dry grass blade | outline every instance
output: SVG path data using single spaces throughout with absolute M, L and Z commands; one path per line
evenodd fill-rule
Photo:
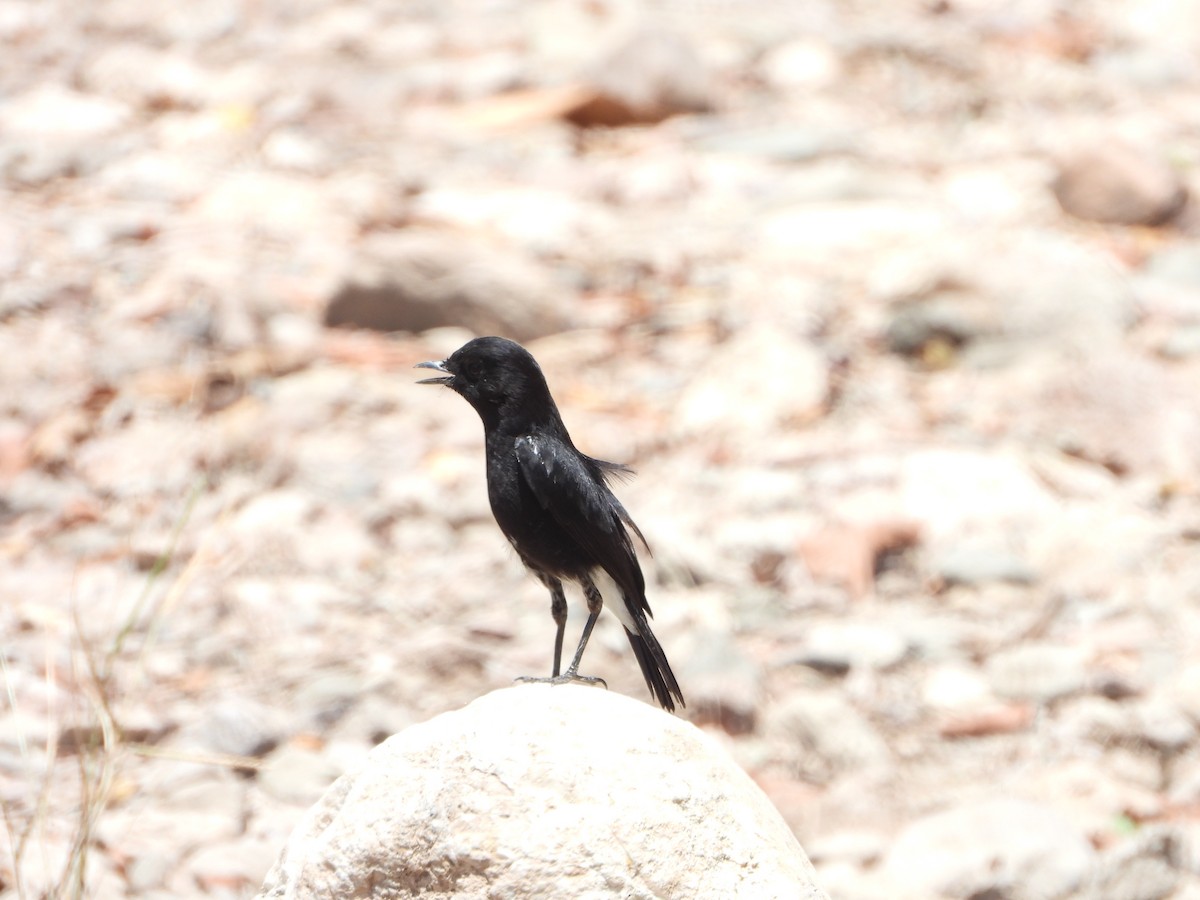
M 155 562 L 127 616 L 108 641 L 88 641 L 78 607 L 72 609 L 70 679 L 76 703 L 72 709 L 59 709 L 57 700 L 51 699 L 50 724 L 42 747 L 23 731 L 18 683 L 11 673 L 8 656 L 0 651 L 0 673 L 9 710 L 17 724 L 16 736 L 26 788 L 0 795 L 0 812 L 7 840 L 6 854 L 0 856 L 0 888 L 12 890 L 20 900 L 39 898 L 80 898 L 93 895 L 88 883 L 89 855 L 94 845 L 97 825 L 109 803 L 123 748 L 151 756 L 147 747 L 126 748 L 116 708 L 118 700 L 131 692 L 130 675 L 139 675 L 151 636 L 183 587 L 177 583 L 151 605 L 154 587 L 173 562 L 182 535 L 206 482 L 199 478 L 171 532 L 167 548 Z M 43 666 L 45 674 L 44 695 L 51 698 L 63 696 L 58 679 L 62 639 L 47 625 Z M 242 769 L 255 768 L 256 760 L 211 759 L 204 762 Z M 144 633 L 142 645 L 131 660 L 129 642 L 139 630 Z M 192 567 L 192 559 L 178 578 L 183 580 Z

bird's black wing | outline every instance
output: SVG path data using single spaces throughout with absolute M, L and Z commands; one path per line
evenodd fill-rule
M 599 470 L 589 464 L 592 460 L 561 439 L 543 435 L 526 435 L 515 439 L 515 450 L 522 476 L 541 505 L 562 529 L 608 573 L 622 590 L 628 603 L 648 613 L 644 580 L 631 539 L 625 527 L 626 522 L 641 536 L 624 508 L 608 489 Z
M 634 477 L 635 473 L 633 469 L 626 465 L 589 457 L 583 454 L 579 454 L 589 463 L 595 466 L 606 484 L 610 483 L 614 480 L 626 481 Z M 647 553 L 652 555 L 652 551 L 647 541 L 637 525 L 616 497 L 611 497 L 620 518 L 634 533 Z

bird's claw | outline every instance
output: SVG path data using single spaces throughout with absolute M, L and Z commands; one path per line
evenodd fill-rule
M 593 676 L 585 676 L 569 671 L 561 675 L 548 677 L 520 676 L 514 679 L 514 683 L 538 683 L 555 685 L 571 683 L 578 683 L 590 685 L 598 685 L 608 689 L 607 683 L 601 678 Z

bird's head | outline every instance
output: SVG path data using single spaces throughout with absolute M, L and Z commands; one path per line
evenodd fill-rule
M 416 367 L 432 369 L 445 374 L 440 376 L 421 380 L 419 384 L 440 384 L 450 388 L 465 398 L 479 413 L 486 423 L 503 408 L 513 412 L 520 410 L 531 412 L 541 405 L 554 406 L 545 379 L 538 364 L 531 354 L 517 343 L 501 337 L 481 337 L 470 341 L 444 360 L 418 363 Z

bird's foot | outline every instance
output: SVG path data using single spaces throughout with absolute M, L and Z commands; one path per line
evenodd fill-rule
M 555 685 L 571 683 L 578 683 L 592 685 L 598 685 L 608 689 L 607 683 L 599 677 L 579 675 L 575 672 L 569 671 L 561 675 L 547 677 L 521 676 L 514 679 L 514 683 L 541 683 Z

